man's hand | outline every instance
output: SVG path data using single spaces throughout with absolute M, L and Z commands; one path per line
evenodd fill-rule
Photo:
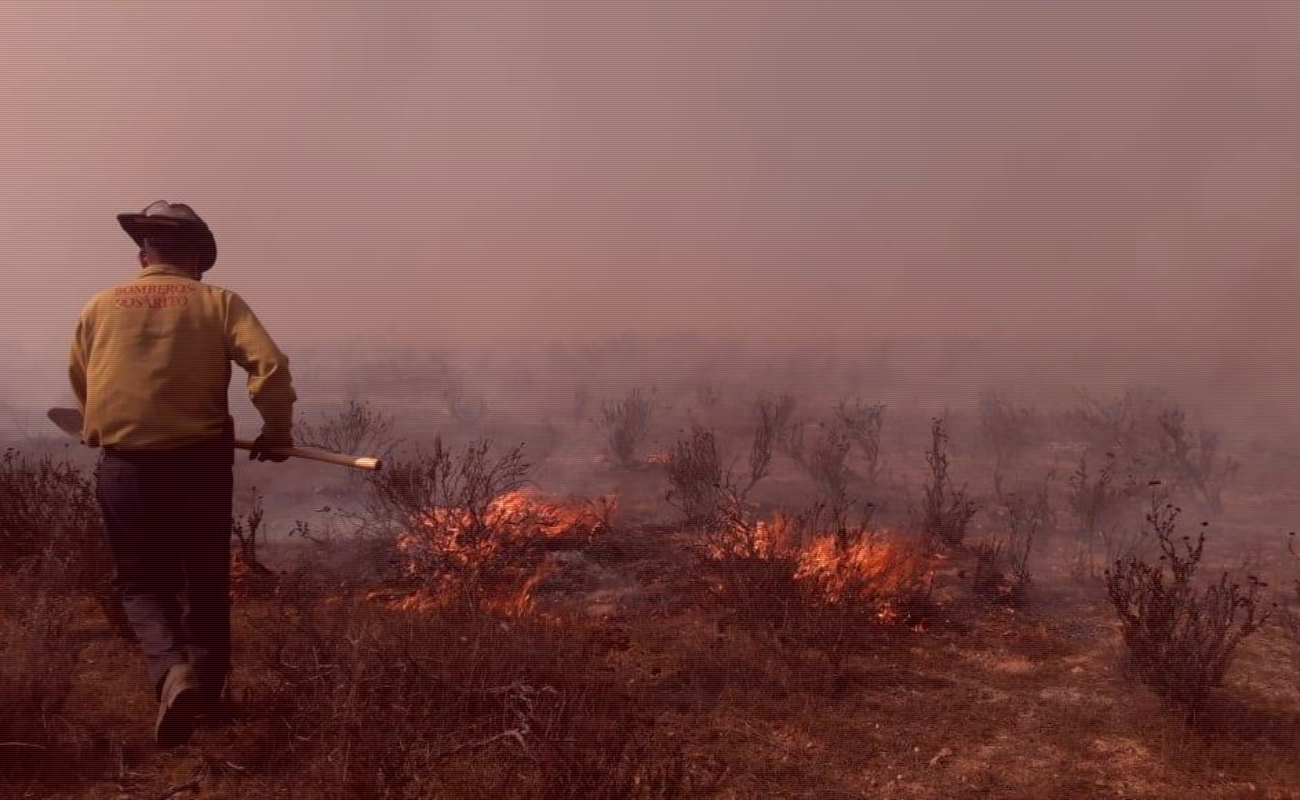
M 267 434 L 262 434 L 253 442 L 253 446 L 249 453 L 249 460 L 268 461 L 276 463 L 281 463 L 287 460 L 290 456 L 269 452 L 272 448 L 281 448 L 292 447 L 292 442 L 276 439 L 268 439 Z

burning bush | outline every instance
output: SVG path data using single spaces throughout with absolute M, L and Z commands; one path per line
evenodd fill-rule
M 367 505 L 368 519 L 385 536 L 390 536 L 411 561 L 419 564 L 413 571 L 430 578 L 476 570 L 487 563 L 487 557 L 497 543 L 495 523 L 502 522 L 494 511 L 494 502 L 503 495 L 520 489 L 527 482 L 530 466 L 524 459 L 522 444 L 500 455 L 493 455 L 490 440 L 481 439 L 466 446 L 459 455 L 448 450 L 438 436 L 430 452 L 392 462 L 370 479 Z
M 749 618 L 773 629 L 800 628 L 808 635 L 808 645 L 821 649 L 836 661 L 874 624 L 907 620 L 924 604 L 929 589 L 930 565 L 925 554 L 898 536 L 871 528 L 869 514 L 851 523 L 847 515 L 821 502 L 799 515 L 776 514 L 770 521 L 755 521 L 744 516 L 732 516 L 704 544 L 705 561 L 717 571 L 723 594 Z
M 545 499 L 526 486 L 529 469 L 520 446 L 498 456 L 492 454 L 490 443 L 484 439 L 469 445 L 458 456 L 444 448 L 439 438 L 430 453 L 393 463 L 384 475 L 373 477 L 367 517 L 387 536 L 391 536 L 405 578 L 416 582 L 422 591 L 402 602 L 419 605 L 446 597 L 441 589 L 457 589 L 464 599 L 476 600 L 473 590 L 482 587 L 485 579 L 517 578 L 530 571 L 534 576 L 515 589 L 520 603 L 539 579 L 539 545 L 560 536 L 585 537 L 607 530 L 615 503 L 613 497 L 558 499 Z
M 1190 537 L 1174 538 L 1180 509 L 1154 500 L 1146 519 L 1162 551 L 1160 562 L 1154 565 L 1137 558 L 1117 562 L 1105 575 L 1109 597 L 1120 617 L 1131 674 L 1156 689 L 1168 702 L 1193 714 L 1202 707 L 1211 688 L 1220 686 L 1242 640 L 1259 629 L 1269 613 L 1261 607 L 1259 594 L 1262 584 L 1252 575 L 1244 587 L 1223 573 L 1219 580 L 1199 588 L 1192 585 L 1202 557 L 1206 534 L 1201 530 L 1194 544 Z

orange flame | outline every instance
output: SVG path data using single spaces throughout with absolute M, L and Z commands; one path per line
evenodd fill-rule
M 859 531 L 846 543 L 831 534 L 819 533 L 809 536 L 796 519 L 778 511 L 770 521 L 758 521 L 752 527 L 711 546 L 711 554 L 715 559 L 738 555 L 760 559 L 785 558 L 795 562 L 795 579 L 813 588 L 815 596 L 832 603 L 843 601 L 865 602 L 879 607 L 879 618 L 888 621 L 898 616 L 891 602 L 903 598 L 921 588 L 932 568 L 929 557 L 894 533 L 886 530 Z
M 617 501 L 612 495 L 591 500 L 576 498 L 545 498 L 532 489 L 521 489 L 496 497 L 477 521 L 467 509 L 438 507 L 422 516 L 411 529 L 399 534 L 397 548 L 406 555 L 405 573 L 424 584 L 420 590 L 395 599 L 377 597 L 395 610 L 428 611 L 445 603 L 451 583 L 449 577 L 457 568 L 512 567 L 501 571 L 513 576 L 517 587 L 506 590 L 507 598 L 499 602 L 504 611 L 520 613 L 531 609 L 534 589 L 554 570 L 546 563 L 530 568 L 525 563 L 535 562 L 536 550 L 530 547 L 540 541 L 571 537 L 588 537 L 607 531 Z M 531 571 L 531 575 L 520 582 L 520 570 Z

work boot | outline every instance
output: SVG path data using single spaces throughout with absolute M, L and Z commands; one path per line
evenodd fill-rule
M 220 727 L 232 723 L 236 715 L 237 707 L 229 687 L 228 680 L 224 680 L 218 685 L 206 684 L 204 689 L 205 695 L 205 707 L 196 721 L 196 727 Z
M 169 748 L 186 743 L 193 732 L 198 715 L 204 711 L 206 698 L 203 686 L 195 669 L 187 663 L 171 666 L 164 680 L 160 700 L 160 706 L 155 729 L 156 742 L 160 747 Z

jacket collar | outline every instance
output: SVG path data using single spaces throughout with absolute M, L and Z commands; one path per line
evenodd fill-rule
M 156 275 L 168 275 L 195 280 L 195 277 L 190 273 L 178 267 L 167 264 L 155 264 L 142 269 L 138 276 L 140 278 Z

